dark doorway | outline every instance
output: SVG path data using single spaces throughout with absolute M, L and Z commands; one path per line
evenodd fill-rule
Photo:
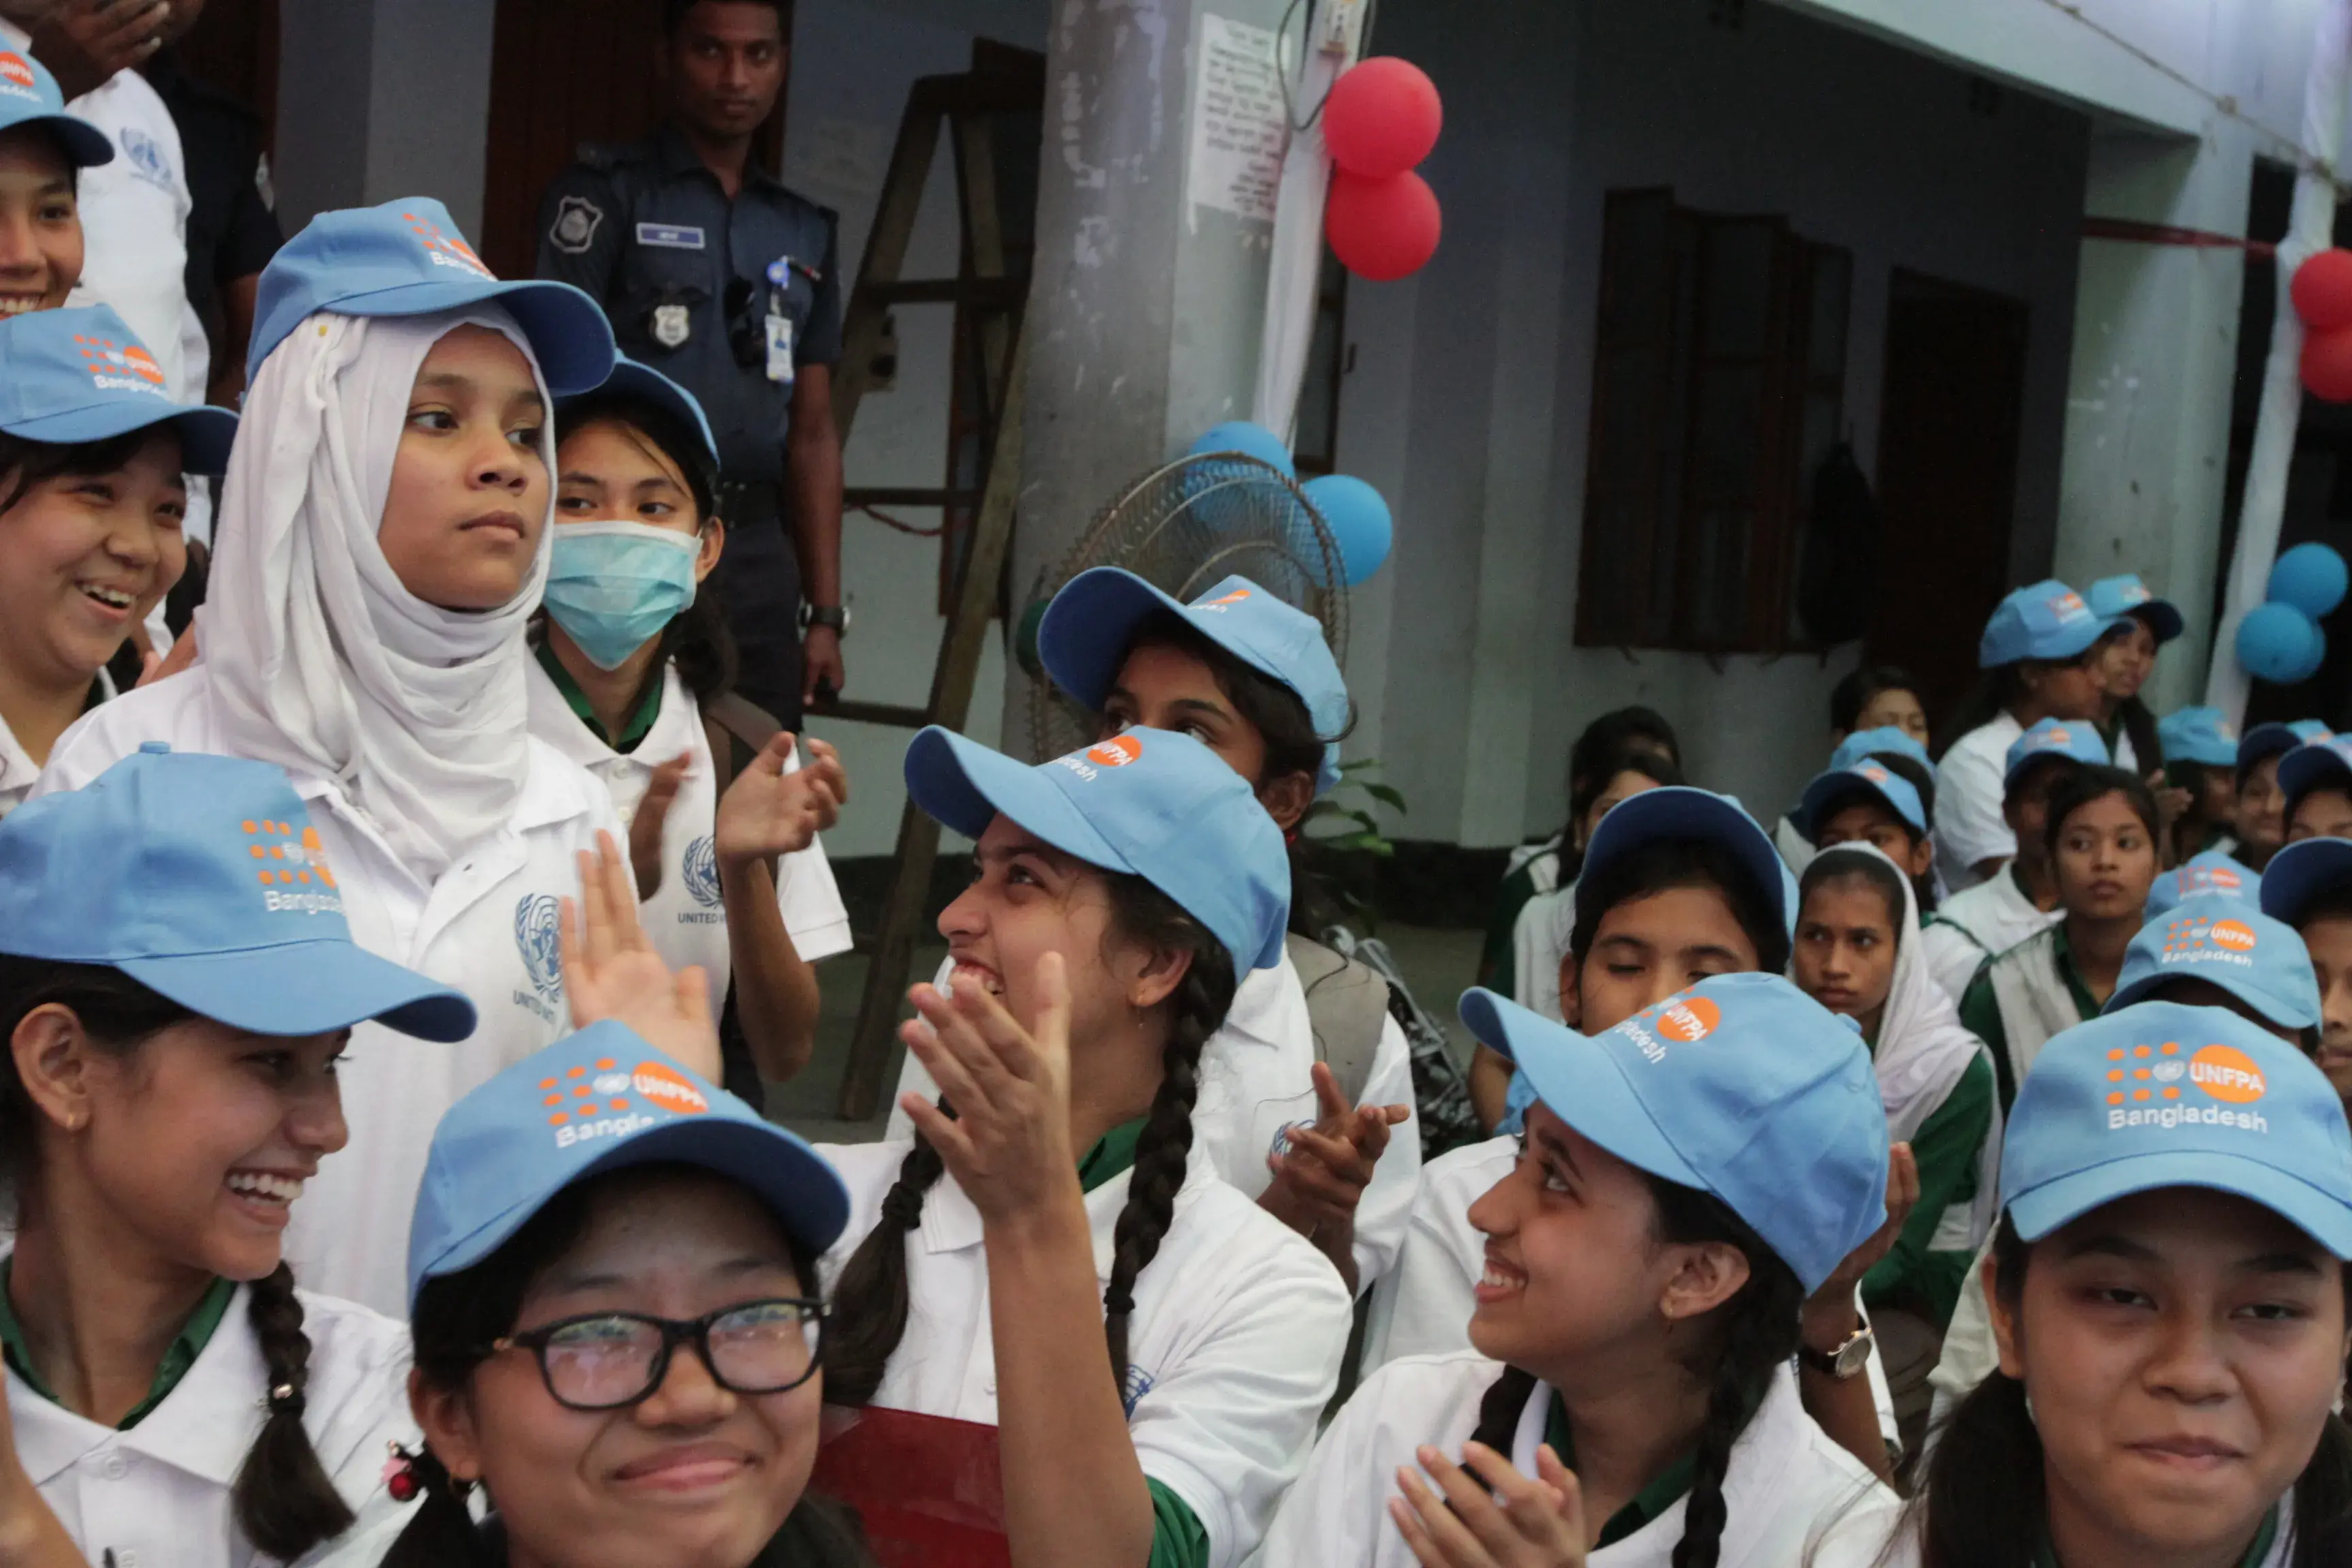
M 2008 583 L 2030 309 L 2021 300 L 1896 268 L 1890 286 L 1876 479 L 1882 526 L 1880 585 L 1866 645 L 1871 661 L 1903 666 L 1916 676 L 1940 743 L 1949 740 L 1939 726 L 1976 679 L 1975 650 L 1987 618 Z

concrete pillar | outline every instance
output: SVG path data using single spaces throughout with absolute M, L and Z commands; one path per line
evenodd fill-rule
M 483 0 L 341 0 L 331 5 L 292 4 L 281 7 L 281 65 L 274 174 L 281 225 L 290 233 L 322 210 L 424 194 L 440 198 L 467 234 L 479 237 L 496 7 Z
M 1208 425 L 1247 415 L 1261 327 L 1271 225 L 1187 200 L 1188 159 L 1206 5 L 1201 0 L 1060 0 L 1049 35 L 1045 133 L 1036 228 L 1039 243 L 1025 327 L 1032 337 L 1020 510 L 1012 575 L 1016 608 L 1042 568 L 1061 559 L 1101 507 L 1130 481 L 1177 453 Z M 1282 0 L 1217 0 L 1215 16 L 1271 31 L 1281 17 Z M 1015 669 L 1007 678 L 1005 737 L 1016 749 L 1026 738 L 1027 683 Z
M 2076 586 L 2112 574 L 2134 570 L 2184 611 L 2189 628 L 2161 658 L 2145 700 L 2158 712 L 2200 700 L 2212 633 L 2243 271 L 2241 251 L 2086 238 L 2082 247 L 2053 572 Z M 2094 134 L 2084 207 L 2090 216 L 2122 218 L 2243 237 L 2254 151 L 2242 129 L 2224 122 L 2194 142 L 2117 130 Z

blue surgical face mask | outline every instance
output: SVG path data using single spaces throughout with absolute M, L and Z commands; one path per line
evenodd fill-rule
M 547 611 L 592 662 L 604 670 L 616 668 L 694 601 L 699 537 L 626 520 L 560 522 L 554 529 L 551 564 L 543 599 Z

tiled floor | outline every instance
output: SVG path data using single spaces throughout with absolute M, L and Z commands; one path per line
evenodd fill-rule
M 887 1095 L 881 1113 L 865 1121 L 846 1121 L 836 1117 L 837 1097 L 867 965 L 866 955 L 855 952 L 824 962 L 819 968 L 824 1002 L 814 1058 L 810 1068 L 790 1084 L 769 1086 L 768 1114 L 814 1141 L 859 1142 L 879 1137 L 887 1116 Z M 1454 1000 L 1473 977 L 1481 937 L 1476 931 L 1407 926 L 1389 922 L 1380 930 L 1422 1006 L 1445 1021 L 1456 1049 L 1466 1056 L 1469 1039 L 1454 1017 Z M 943 947 L 919 949 L 914 976 L 929 978 L 944 956 Z M 896 1083 L 901 1048 L 894 1046 L 884 1082 Z

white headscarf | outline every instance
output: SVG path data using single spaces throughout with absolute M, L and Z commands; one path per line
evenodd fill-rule
M 199 636 L 226 751 L 335 779 L 412 870 L 435 880 L 463 847 L 510 819 L 527 774 L 526 623 L 541 598 L 552 534 L 551 492 L 534 561 L 514 599 L 494 611 L 443 610 L 410 594 L 386 562 L 377 540 L 415 380 L 433 344 L 460 324 L 494 329 L 520 348 L 544 398 L 548 392 L 528 342 L 502 308 L 478 305 L 425 316 L 362 318 L 323 312 L 306 318 L 265 360 L 247 394 L 241 434 L 230 458 L 215 534 L 218 544 Z M 540 443 L 551 476 L 554 468 L 551 419 Z
M 1857 840 L 1822 851 L 1807 869 L 1811 876 L 1826 876 L 1837 869 L 1837 856 L 1868 856 L 1892 869 L 1903 888 L 1903 908 L 1896 937 L 1895 965 L 1872 1057 L 1893 1142 L 1908 1142 L 1943 1103 L 1979 1055 L 1990 1057 L 1984 1043 L 1960 1023 L 1953 999 L 1933 979 L 1921 951 L 1919 912 L 1912 879 L 1874 846 Z M 1975 1248 L 1990 1236 L 1995 1210 L 2000 1142 L 1998 1106 L 1980 1157 L 1976 1194 L 1965 1214 L 1948 1213 L 1934 1244 L 1940 1249 Z M 1957 1234 L 1963 1222 L 1970 1234 L 1964 1239 Z

